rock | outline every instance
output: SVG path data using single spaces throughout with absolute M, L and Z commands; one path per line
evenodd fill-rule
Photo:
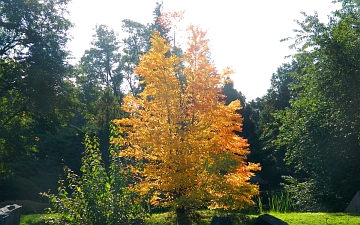
M 360 211 L 360 191 L 358 191 L 355 195 L 352 200 L 347 207 L 344 212 L 359 213 Z
M 0 224 L 3 225 L 18 225 L 20 224 L 21 210 L 22 207 L 16 204 L 12 204 L 14 205 L 8 205 L 2 208 L 0 208 Z
M 287 225 L 289 224 L 271 215 L 267 214 L 262 214 L 264 215 L 259 216 L 255 221 L 254 225 Z

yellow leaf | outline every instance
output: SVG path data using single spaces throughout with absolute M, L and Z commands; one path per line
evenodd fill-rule
M 241 131 L 242 117 L 235 111 L 242 108 L 238 100 L 228 105 L 220 101 L 220 88 L 225 82 L 224 78 L 233 72 L 228 68 L 219 74 L 209 58 L 209 41 L 206 37 L 206 33 L 196 26 L 189 26 L 189 46 L 185 53 L 185 58 L 181 59 L 171 53 L 170 47 L 162 37 L 155 33 L 151 40 L 152 47 L 149 52 L 144 55 L 135 72 L 141 76 L 146 87 L 137 98 L 131 95 L 125 97 L 122 109 L 129 114 L 129 118 L 114 121 L 124 135 L 123 145 L 127 148 L 120 155 L 138 159 L 143 164 L 141 172 L 142 181 L 138 184 L 141 194 L 154 193 L 151 203 L 172 204 L 177 207 L 183 204 L 190 204 L 206 205 L 213 208 L 236 209 L 252 203 L 251 197 L 259 192 L 257 186 L 248 182 L 254 171 L 259 170 L 259 165 L 244 162 L 249 152 L 247 141 L 237 135 L 234 131 Z

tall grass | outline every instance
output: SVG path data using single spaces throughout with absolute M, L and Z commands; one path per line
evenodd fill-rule
M 259 209 L 259 213 L 261 214 L 263 213 L 265 208 L 269 211 L 271 212 L 282 213 L 291 212 L 295 210 L 291 197 L 288 192 L 282 192 L 278 193 L 270 192 L 272 193 L 266 192 L 267 194 L 267 204 L 264 204 L 261 196 L 258 196 L 257 201 Z
M 274 193 L 268 195 L 269 208 L 270 212 L 274 212 L 281 213 L 290 212 L 294 210 L 294 209 L 291 198 L 288 192 L 282 192 L 278 194 Z
M 263 207 L 262 200 L 260 195 L 258 195 L 257 202 L 258 202 L 259 212 L 261 215 L 263 212 Z

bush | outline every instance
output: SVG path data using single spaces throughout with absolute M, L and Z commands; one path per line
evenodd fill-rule
M 93 137 L 93 141 L 87 134 L 85 137 L 85 154 L 82 159 L 81 176 L 77 175 L 66 166 L 64 170 L 67 179 L 59 181 L 58 194 L 42 193 L 49 198 L 53 206 L 53 210 L 48 211 L 56 216 L 46 219 L 47 224 L 79 224 L 100 225 L 131 224 L 135 221 L 143 220 L 146 214 L 144 210 L 141 206 L 136 193 L 130 189 L 131 175 L 132 171 L 128 168 L 124 166 L 122 160 L 113 146 L 111 147 L 110 152 L 112 159 L 108 171 L 106 171 L 101 158 L 98 139 Z
M 294 178 L 290 176 L 285 176 L 283 177 L 287 184 L 283 184 L 284 188 L 290 195 L 294 204 L 294 208 L 296 211 L 303 212 L 313 212 L 326 211 L 326 208 L 325 208 L 320 204 L 316 195 L 316 193 L 320 193 L 317 189 L 315 185 L 313 180 L 310 179 L 302 182 L 300 182 Z

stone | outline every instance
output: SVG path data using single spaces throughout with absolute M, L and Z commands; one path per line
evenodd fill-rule
M 255 221 L 254 225 L 287 225 L 289 224 L 271 215 L 267 214 L 262 214 L 264 215 L 259 216 Z
M 209 225 L 233 225 L 232 221 L 230 217 L 222 217 L 214 216 L 212 219 L 211 224 Z
M 0 208 L 0 225 L 18 225 L 20 224 L 21 210 L 22 206 L 16 205 L 18 204 L 14 204 L 12 205 L 8 205 L 2 208 Z
M 344 212 L 355 213 L 360 213 L 360 191 L 358 191 L 353 198 L 344 211 Z

